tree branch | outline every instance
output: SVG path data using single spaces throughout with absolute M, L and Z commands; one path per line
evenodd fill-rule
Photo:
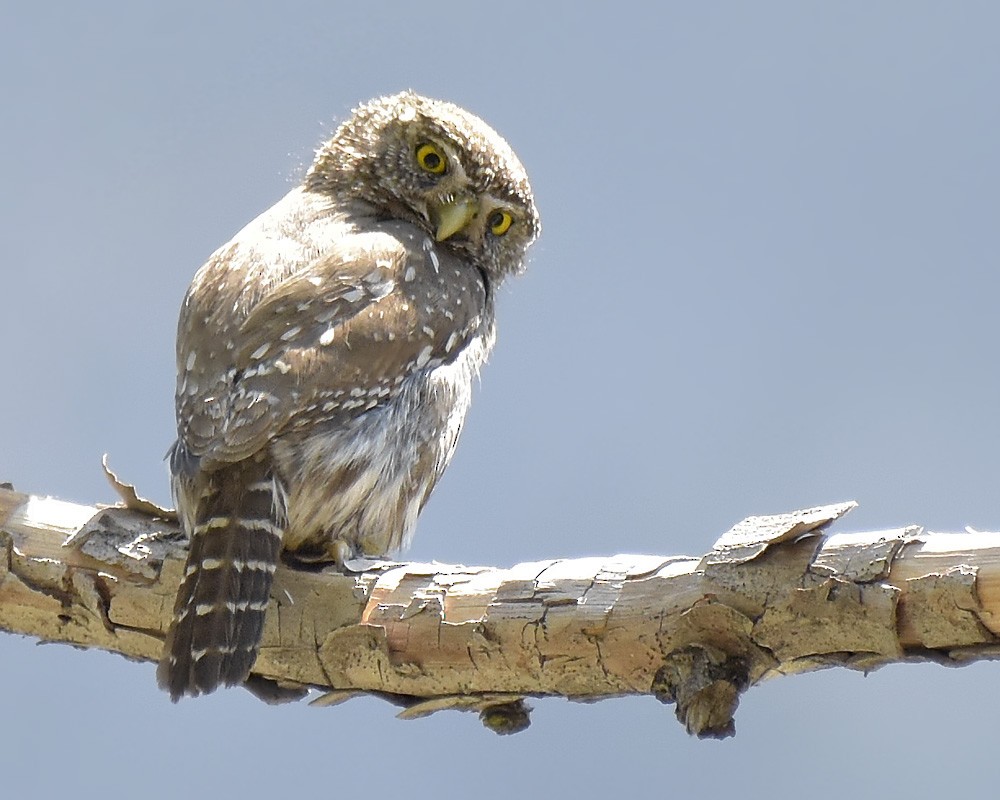
M 442 708 L 475 708 L 498 733 L 527 726 L 526 696 L 554 695 L 590 700 L 629 694 L 650 694 L 677 705 L 677 714 L 689 731 L 701 736 L 730 736 L 740 693 L 767 677 L 839 665 L 868 671 L 888 663 L 929 659 L 955 665 L 1000 655 L 1000 535 L 983 533 L 939 534 L 913 527 L 864 533 L 826 535 L 825 528 L 855 505 L 847 503 L 780 515 L 748 518 L 733 528 L 702 558 L 625 555 L 530 562 L 503 569 L 415 563 L 351 562 L 347 572 L 278 568 L 260 655 L 254 667 L 258 691 L 269 680 L 281 691 L 314 686 L 326 691 L 316 702 L 329 705 L 359 692 L 379 693 L 405 706 L 404 716 L 418 716 Z M 131 508 L 81 506 L 0 488 L 0 629 L 53 641 L 104 649 L 145 661 L 159 658 L 186 552 L 174 522 Z

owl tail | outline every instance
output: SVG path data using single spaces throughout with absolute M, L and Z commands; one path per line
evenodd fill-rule
M 213 691 L 221 685 L 238 685 L 247 679 L 258 652 L 275 569 L 278 562 L 285 519 L 284 495 L 279 482 L 265 463 L 249 459 L 210 474 L 208 490 L 202 494 L 196 508 L 183 580 L 176 596 L 174 615 L 157 672 L 159 686 L 168 691 L 175 702 L 186 693 L 193 696 Z

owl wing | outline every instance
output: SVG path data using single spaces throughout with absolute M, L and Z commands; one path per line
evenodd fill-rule
M 378 234 L 354 237 L 360 241 L 322 257 L 272 287 L 250 309 L 235 336 L 224 336 L 208 354 L 217 361 L 224 352 L 228 365 L 212 364 L 215 382 L 205 386 L 196 360 L 179 353 L 180 377 L 177 396 L 179 440 L 186 454 L 211 463 L 229 463 L 245 459 L 265 446 L 273 435 L 288 428 L 353 418 L 392 399 L 410 375 L 452 361 L 475 336 L 483 334 L 486 291 L 480 272 L 447 254 L 408 247 L 392 236 Z

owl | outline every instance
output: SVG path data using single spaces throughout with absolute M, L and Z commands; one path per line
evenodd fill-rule
M 190 547 L 157 677 L 174 700 L 246 681 L 258 652 L 273 576 L 279 559 L 342 563 L 353 556 L 379 557 L 407 546 L 419 514 L 452 457 L 470 402 L 472 384 L 495 342 L 495 295 L 502 281 L 524 269 L 526 251 L 541 229 L 526 172 L 508 144 L 479 118 L 454 105 L 406 92 L 360 105 L 319 150 L 303 182 L 214 253 L 195 276 L 183 302 L 178 326 L 176 395 L 177 439 L 169 452 L 172 492 Z

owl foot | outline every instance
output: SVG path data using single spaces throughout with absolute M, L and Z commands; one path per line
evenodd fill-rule
M 303 567 L 320 569 L 333 564 L 339 570 L 344 571 L 346 562 L 355 557 L 354 551 L 349 543 L 341 539 L 335 539 L 321 546 L 314 545 L 293 551 L 285 551 L 282 555 L 285 561 L 299 568 Z
M 339 570 L 344 570 L 346 561 L 352 559 L 354 556 L 353 548 L 345 541 L 340 539 L 334 539 L 327 547 L 328 554 Z

